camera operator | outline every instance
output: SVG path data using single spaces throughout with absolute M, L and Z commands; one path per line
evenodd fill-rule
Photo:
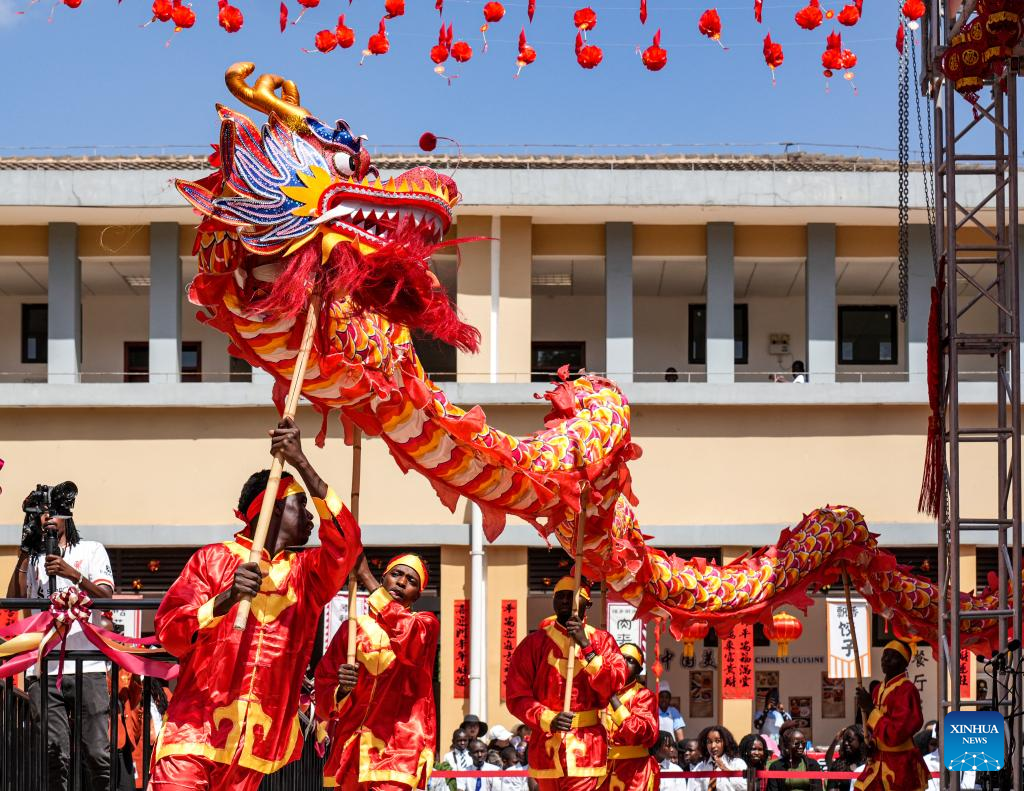
M 81 540 L 71 514 L 79 489 L 68 481 L 52 487 L 39 486 L 22 503 L 25 515 L 20 552 L 8 589 L 8 596 L 46 599 L 53 589 L 61 591 L 73 586 L 95 598 L 111 598 L 113 591 L 112 572 L 107 552 L 99 542 Z M 76 688 L 73 664 L 67 663 L 61 689 L 57 688 L 58 661 L 48 661 L 47 722 L 50 791 L 64 791 L 68 788 L 70 765 L 70 717 L 74 713 L 76 697 L 81 696 L 82 717 L 81 728 L 84 759 L 93 788 L 108 788 L 110 764 L 108 730 L 109 691 L 107 685 L 107 669 L 105 661 L 82 661 L 82 688 Z M 36 665 L 28 671 L 28 690 L 33 717 L 39 724 L 41 708 L 40 668 Z M 67 650 L 92 650 L 92 646 L 76 622 L 67 634 Z M 91 617 L 97 625 L 102 614 L 97 610 Z

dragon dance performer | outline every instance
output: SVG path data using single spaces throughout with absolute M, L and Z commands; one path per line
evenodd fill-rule
M 659 785 L 659 765 L 649 750 L 657 743 L 659 733 L 658 698 L 638 680 L 643 668 L 643 655 L 639 646 L 627 642 L 620 647 L 629 673 L 624 688 L 611 697 L 605 719 L 609 742 L 608 773 L 604 787 L 607 791 L 655 791 Z
M 906 669 L 911 658 L 911 651 L 905 643 L 894 639 L 885 646 L 881 659 L 885 680 L 872 695 L 860 686 L 857 691 L 857 703 L 862 713 L 875 750 L 855 783 L 855 791 L 922 791 L 927 788 L 929 777 L 927 767 L 911 738 L 922 728 L 923 720 L 920 696 L 916 686 L 907 678 Z
M 579 591 L 580 605 L 578 612 L 573 611 L 575 583 L 572 577 L 564 577 L 555 586 L 553 600 L 554 617 L 543 620 L 540 629 L 528 635 L 517 647 L 511 658 L 506 678 L 507 705 L 510 712 L 534 730 L 529 752 L 530 775 L 536 779 L 541 791 L 595 791 L 607 771 L 607 737 L 599 718 L 614 693 L 621 689 L 627 677 L 627 667 L 614 638 L 607 632 L 585 624 L 585 613 L 591 605 L 589 589 L 583 586 Z M 573 678 L 566 680 L 569 650 L 577 652 Z M 566 683 L 571 684 L 571 711 L 562 711 Z
M 433 677 L 440 625 L 433 613 L 410 611 L 428 581 L 428 568 L 423 560 L 415 554 L 401 554 L 390 560 L 379 583 L 362 557 L 355 573 L 361 585 L 370 592 L 369 615 L 357 618 L 356 664 L 347 664 L 348 628 L 343 623 L 316 669 L 315 684 L 316 715 L 321 721 L 320 736 L 326 731 L 332 743 L 324 770 L 324 787 L 351 790 L 397 791 L 424 787 L 433 763 L 436 730 Z
M 287 548 L 306 544 L 313 530 L 313 519 L 306 509 L 307 494 L 291 475 L 283 475 L 260 563 L 247 562 L 269 472 L 255 472 L 243 486 L 236 515 L 247 525 L 228 542 L 209 545 L 196 552 L 166 595 L 156 615 L 156 634 L 166 649 L 180 659 L 181 673 L 155 751 L 150 791 L 251 791 L 258 788 L 264 776 L 300 757 L 303 743 L 297 714 L 301 682 L 307 666 L 322 609 L 344 583 L 361 550 L 360 529 L 332 489 L 317 474 L 302 451 L 300 431 L 291 420 L 283 420 L 271 434 L 271 454 L 279 454 L 300 473 L 320 516 L 320 546 L 297 554 Z M 251 614 L 244 631 L 234 630 L 234 608 L 243 596 L 253 596 Z

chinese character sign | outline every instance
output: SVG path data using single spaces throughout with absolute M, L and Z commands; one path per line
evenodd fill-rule
M 506 700 L 505 689 L 505 681 L 508 671 L 511 658 L 517 644 L 518 619 L 517 614 L 517 600 L 501 600 L 500 638 L 500 693 L 502 702 Z
M 337 631 L 348 620 L 348 588 L 346 584 L 325 606 L 323 622 L 324 626 L 324 650 L 326 650 Z M 357 615 L 365 615 L 369 614 L 368 595 L 364 593 L 357 593 Z
M 968 650 L 961 648 L 958 667 L 960 694 L 960 699 L 969 699 L 973 697 L 972 692 L 974 686 L 972 682 L 972 657 Z
M 851 619 L 848 614 L 845 599 L 827 599 L 828 668 L 827 673 L 829 678 L 856 678 L 856 661 L 851 624 Z M 871 661 L 870 610 L 868 604 L 863 599 L 853 599 L 852 604 L 852 625 L 856 630 L 857 646 L 860 652 L 861 674 L 866 678 L 871 676 Z
M 641 647 L 641 652 L 645 654 L 645 631 L 643 623 L 636 618 L 636 608 L 629 603 L 609 601 L 607 605 L 606 615 L 607 631 L 612 634 L 618 644 L 633 643 Z
M 453 620 L 454 628 L 454 699 L 468 699 L 469 655 L 469 617 L 467 600 L 454 600 L 454 616 Z
M 754 650 L 753 631 L 751 626 L 744 624 L 735 627 L 732 633 L 721 637 L 722 699 L 753 700 L 755 691 L 754 676 Z

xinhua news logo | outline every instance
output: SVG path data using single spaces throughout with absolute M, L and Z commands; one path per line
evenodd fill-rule
M 982 712 L 961 711 L 948 713 L 944 718 L 943 760 L 947 769 L 955 771 L 995 771 L 1002 768 L 1005 754 L 1004 720 L 998 712 L 986 711 Z

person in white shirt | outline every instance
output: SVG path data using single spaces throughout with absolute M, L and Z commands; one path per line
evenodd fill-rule
M 792 382 L 800 384 L 807 383 L 807 376 L 805 372 L 805 367 L 803 362 L 799 360 L 793 362 L 791 370 L 792 370 L 793 377 Z
M 783 710 L 780 704 L 780 697 L 778 688 L 772 688 L 767 693 L 763 711 L 754 719 L 754 726 L 757 731 L 768 740 L 769 749 L 774 753 L 780 752 L 778 743 L 780 730 L 783 724 L 791 718 L 789 714 Z
M 106 550 L 101 543 L 81 540 L 72 515 L 78 490 L 73 482 L 67 481 L 52 487 L 39 487 L 22 503 L 25 514 L 20 552 L 6 593 L 10 597 L 46 600 L 50 594 L 51 578 L 57 592 L 74 587 L 95 599 L 111 598 L 113 591 L 112 571 Z M 109 787 L 110 763 L 108 729 L 109 694 L 106 661 L 82 661 L 81 688 L 75 682 L 74 663 L 67 663 L 61 688 L 56 687 L 59 661 L 47 661 L 47 733 L 49 768 L 49 791 L 64 791 L 68 786 L 70 766 L 70 717 L 74 713 L 77 699 L 82 711 L 81 733 L 84 760 L 93 788 Z M 27 687 L 33 719 L 39 726 L 41 718 L 42 692 L 38 663 L 29 670 Z M 68 631 L 66 650 L 94 650 L 77 622 Z M 91 621 L 99 626 L 101 613 L 97 608 L 92 615 Z M 48 536 L 52 542 L 53 552 L 47 554 Z
M 683 771 L 682 767 L 672 760 L 672 752 L 675 742 L 670 732 L 663 730 L 659 732 L 658 740 L 654 748 L 654 756 L 663 772 L 678 772 Z M 659 791 L 696 791 L 695 781 L 685 778 L 673 778 L 661 776 Z
M 466 770 L 470 768 L 472 761 L 468 749 L 469 738 L 465 731 L 460 728 L 454 731 L 452 736 L 451 749 L 443 756 L 442 761 L 450 766 L 452 770 Z
M 469 771 L 493 772 L 500 771 L 500 767 L 486 761 L 487 747 L 481 739 L 474 739 L 469 742 L 468 747 L 472 762 Z M 502 778 L 496 777 L 459 778 L 457 782 L 458 791 L 501 791 Z
M 938 751 L 937 732 L 933 724 L 929 746 L 930 752 L 923 757 L 929 772 L 942 772 L 942 762 Z M 977 775 L 975 771 L 968 770 L 961 773 L 960 789 L 970 791 L 975 788 Z M 939 777 L 932 777 L 929 782 L 927 791 L 940 791 Z
M 527 771 L 528 767 L 520 764 L 518 758 L 518 753 L 515 747 L 510 745 L 501 749 L 499 754 L 503 771 Z M 509 777 L 500 779 L 500 791 L 527 791 L 528 787 L 528 778 L 524 776 L 522 777 Z
M 671 705 L 671 689 L 666 681 L 660 681 L 659 686 L 658 699 L 659 713 L 659 731 L 666 731 L 674 737 L 674 741 L 680 741 L 685 739 L 685 721 L 678 709 Z
M 739 755 L 738 746 L 731 732 L 721 724 L 704 728 L 698 739 L 703 760 L 694 771 L 746 771 L 747 765 Z M 745 777 L 721 777 L 719 778 L 699 778 L 695 780 L 697 791 L 747 791 L 747 783 Z

